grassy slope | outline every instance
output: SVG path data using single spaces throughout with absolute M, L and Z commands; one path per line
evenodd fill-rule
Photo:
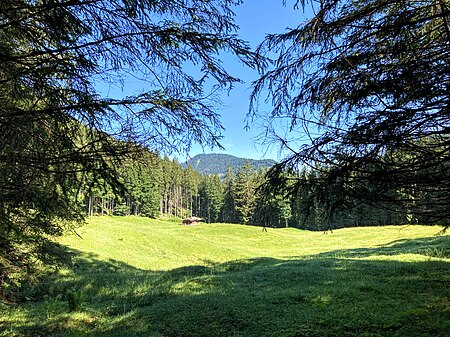
M 73 264 L 43 282 L 42 286 L 49 295 L 36 302 L 21 306 L 3 307 L 0 317 L 0 336 L 209 336 L 443 336 L 450 331 L 450 236 L 434 237 L 440 228 L 419 226 L 358 228 L 337 230 L 327 235 L 293 229 L 269 229 L 267 234 L 257 227 L 217 224 L 186 227 L 175 223 L 137 218 L 106 217 L 90 219 L 89 224 L 77 230 L 83 239 L 73 235 L 62 238 L 60 242 L 70 247 L 74 255 Z M 68 290 L 75 293 L 81 306 L 77 312 L 69 313 L 66 297 Z

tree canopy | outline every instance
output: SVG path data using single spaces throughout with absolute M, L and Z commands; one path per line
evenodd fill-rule
M 276 53 L 275 60 L 255 83 L 252 99 L 251 115 L 258 114 L 257 107 L 258 98 L 267 92 L 273 107 L 268 119 L 267 127 L 276 141 L 290 153 L 272 172 L 272 180 L 277 183 L 288 180 L 281 173 L 287 169 L 300 170 L 309 167 L 320 172 L 317 183 L 322 185 L 324 198 L 328 198 L 328 212 L 344 205 L 350 196 L 353 202 L 346 205 L 354 208 L 356 202 L 366 201 L 380 207 L 398 208 L 389 201 L 399 200 L 398 193 L 403 194 L 402 209 L 424 222 L 442 221 L 450 216 L 450 169 L 450 88 L 450 3 L 445 0 L 420 1 L 348 0 L 321 0 L 317 1 L 297 1 L 296 5 L 311 6 L 313 17 L 284 33 L 269 35 L 258 49 L 267 54 Z M 306 180 L 296 179 L 290 186 L 292 192 L 305 186 Z M 288 134 L 278 134 L 280 120 L 288 121 Z M 340 189 L 339 193 L 327 193 L 329 189 Z

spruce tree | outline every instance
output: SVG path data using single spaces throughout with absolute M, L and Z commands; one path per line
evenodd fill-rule
M 3 284 L 9 283 L 7 275 L 18 274 L 10 271 L 36 259 L 43 250 L 44 234 L 60 234 L 69 222 L 81 222 L 83 218 L 82 202 L 79 197 L 85 176 L 116 186 L 121 185 L 115 170 L 125 155 L 134 150 L 137 144 L 144 144 L 152 150 L 170 151 L 187 150 L 195 142 L 210 146 L 218 145 L 222 127 L 215 107 L 219 104 L 215 90 L 231 88 L 239 79 L 225 71 L 217 55 L 227 51 L 249 66 L 255 65 L 255 57 L 246 43 L 237 38 L 232 9 L 240 1 L 166 0 L 158 1 L 130 0 L 1 0 L 0 5 L 0 244 L 0 278 Z M 143 90 L 123 95 L 122 90 L 129 78 L 136 78 Z M 23 255 L 17 244 L 31 245 Z M 99 82 L 104 84 L 100 91 Z
M 239 168 L 236 176 L 235 191 L 235 197 L 236 209 L 239 219 L 242 224 L 250 224 L 253 218 L 256 205 L 256 191 L 257 187 L 256 176 L 253 166 L 249 162 L 245 162 L 244 165 Z
M 258 49 L 276 57 L 256 83 L 252 97 L 253 111 L 256 115 L 258 97 L 267 93 L 273 107 L 268 119 L 267 130 L 280 133 L 272 135 L 289 154 L 277 168 L 280 173 L 288 168 L 300 171 L 306 166 L 321 171 L 322 185 L 338 191 L 342 179 L 350 187 L 341 191 L 350 193 L 350 198 L 374 205 L 398 202 L 391 197 L 400 191 L 410 190 L 406 209 L 422 222 L 446 221 L 450 216 L 450 119 L 450 97 L 449 93 L 450 71 L 450 4 L 444 0 L 432 1 L 320 0 L 296 2 L 312 8 L 312 17 L 287 32 L 269 35 Z M 280 119 L 289 120 L 289 135 L 278 129 Z M 326 207 L 330 211 L 337 208 L 342 201 L 333 196 Z
M 238 216 L 236 208 L 236 198 L 235 175 L 233 171 L 231 166 L 228 166 L 226 175 L 223 182 L 224 188 L 224 199 L 221 211 L 220 221 L 227 223 L 238 223 Z

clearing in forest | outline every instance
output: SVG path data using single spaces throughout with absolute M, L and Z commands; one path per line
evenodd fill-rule
M 77 231 L 80 236 L 68 235 L 58 241 L 72 253 L 72 260 L 55 273 L 49 271 L 37 287 L 29 290 L 29 304 L 2 305 L 0 316 L 0 336 L 311 336 L 444 336 L 450 329 L 450 235 L 436 236 L 440 227 L 411 226 L 397 227 L 393 226 L 340 229 L 328 234 L 292 229 L 269 229 L 265 233 L 259 227 L 225 224 L 201 224 L 197 226 L 182 226 L 175 222 L 133 217 L 95 217 Z

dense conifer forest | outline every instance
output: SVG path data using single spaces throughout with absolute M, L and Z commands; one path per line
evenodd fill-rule
M 138 215 L 152 218 L 163 217 L 182 217 L 197 216 L 203 218 L 207 223 L 220 222 L 254 225 L 266 227 L 292 227 L 316 230 L 325 230 L 343 227 L 366 226 L 396 224 L 420 221 L 417 217 L 407 209 L 408 204 L 402 201 L 408 197 L 407 191 L 400 191 L 392 197 L 398 201 L 398 208 L 385 207 L 381 204 L 376 205 L 359 204 L 357 199 L 347 198 L 341 209 L 336 207 L 333 218 L 328 217 L 326 201 L 319 198 L 324 188 L 320 183 L 320 172 L 305 169 L 299 174 L 285 174 L 285 180 L 275 189 L 267 186 L 268 177 L 275 168 L 263 168 L 255 169 L 254 165 L 247 161 L 235 171 L 229 166 L 225 175 L 213 174 L 202 174 L 195 170 L 190 165 L 185 168 L 175 159 L 170 159 L 144 149 L 138 155 L 122 162 L 117 169 L 119 175 L 118 186 L 112 186 L 99 181 L 86 181 L 86 188 L 81 191 L 83 195 L 79 198 L 88 215 Z M 303 181 L 305 187 L 294 192 L 285 190 L 288 181 L 296 182 Z M 335 197 L 339 199 L 341 191 L 337 189 Z M 349 204 L 354 205 L 349 212 Z M 325 193 L 334 192 L 328 189 Z M 123 184 L 125 190 L 119 188 Z M 343 181 L 342 188 L 346 187 Z

